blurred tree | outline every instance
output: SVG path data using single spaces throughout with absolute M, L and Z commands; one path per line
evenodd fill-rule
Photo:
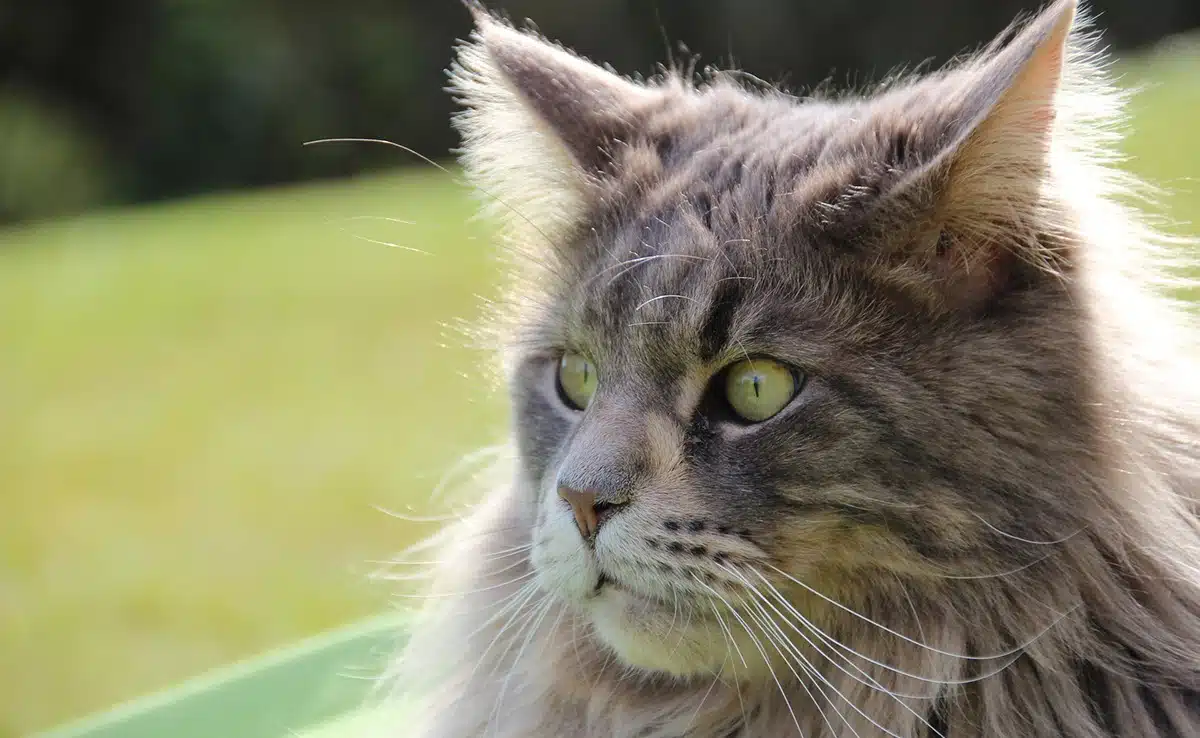
M 436 158 L 455 145 L 448 123 L 451 103 L 442 88 L 455 39 L 469 32 L 469 17 L 457 0 L 75 0 L 8 0 L 0 4 L 0 120 L 19 117 L 1 108 L 20 105 L 40 111 L 53 135 L 0 139 L 0 170 L 44 160 L 49 168 L 68 150 L 89 151 L 70 158 L 93 169 L 94 184 L 56 202 L 34 204 L 55 189 L 0 203 L 0 219 L 13 219 L 73 209 L 106 200 L 147 200 L 221 188 L 259 185 L 356 172 L 400 162 L 395 151 L 360 145 L 300 146 L 307 139 L 343 136 L 388 137 Z M 839 0 L 495 0 L 489 4 L 516 19 L 533 18 L 545 34 L 628 73 L 653 73 L 661 61 L 698 54 L 702 64 L 740 67 L 764 79 L 803 88 L 831 76 L 838 83 L 876 80 L 898 64 L 924 60 L 940 62 L 991 37 L 1020 11 L 1038 6 L 1029 0 Z M 1136 46 L 1200 25 L 1198 0 L 1095 0 L 1108 41 L 1118 48 Z M 54 156 L 17 158 L 14 146 L 58 147 Z M 77 134 L 81 141 L 66 146 L 63 137 Z

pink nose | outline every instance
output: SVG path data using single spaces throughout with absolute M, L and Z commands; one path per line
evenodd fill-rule
M 559 486 L 558 491 L 559 495 L 571 505 L 578 528 L 583 538 L 589 538 L 596 533 L 599 527 L 599 521 L 596 511 L 595 500 L 596 496 L 594 492 L 577 490 L 566 486 Z

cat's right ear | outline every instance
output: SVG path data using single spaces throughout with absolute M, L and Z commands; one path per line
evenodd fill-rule
M 470 40 L 461 45 L 450 71 L 450 90 L 463 108 L 454 121 L 463 141 L 461 160 L 468 174 L 506 226 L 517 234 L 531 227 L 541 236 L 553 237 L 572 225 L 585 206 L 589 189 L 611 173 L 616 147 L 629 139 L 642 116 L 661 95 L 654 89 L 629 81 L 533 34 L 517 30 L 472 4 L 476 28 Z

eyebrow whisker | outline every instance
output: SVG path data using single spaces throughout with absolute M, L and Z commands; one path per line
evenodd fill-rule
M 648 305 L 657 301 L 669 298 L 677 298 L 687 300 L 693 303 L 699 304 L 699 301 L 694 298 L 685 295 L 675 294 L 664 294 L 646 300 L 634 308 L 635 313 Z

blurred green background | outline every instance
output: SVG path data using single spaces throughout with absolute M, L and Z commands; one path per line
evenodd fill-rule
M 473 223 L 471 196 L 449 176 L 380 145 L 299 145 L 314 137 L 387 137 L 441 159 L 453 144 L 441 72 L 469 22 L 457 2 L 294 2 L 195 0 L 94 3 L 51 1 L 0 5 L 0 221 L 0 409 L 0 736 L 18 736 L 175 682 L 204 670 L 389 607 L 397 585 L 367 577 L 384 560 L 433 528 L 380 510 L 427 509 L 436 483 L 465 455 L 504 436 L 505 403 L 488 379 L 489 354 L 460 329 L 485 313 L 499 276 L 484 224 Z M 765 78 L 813 84 L 835 68 L 877 77 L 899 62 L 942 57 L 987 38 L 1027 3 L 873 2 L 548 2 L 494 3 L 540 21 L 542 30 L 626 71 L 650 71 L 668 52 L 662 36 L 685 40 L 704 62 L 736 63 Z M 1117 50 L 1122 84 L 1146 88 L 1135 98 L 1129 167 L 1167 189 L 1162 210 L 1175 233 L 1200 236 L 1200 135 L 1200 41 L 1183 33 L 1200 22 L 1195 3 L 1100 3 Z

